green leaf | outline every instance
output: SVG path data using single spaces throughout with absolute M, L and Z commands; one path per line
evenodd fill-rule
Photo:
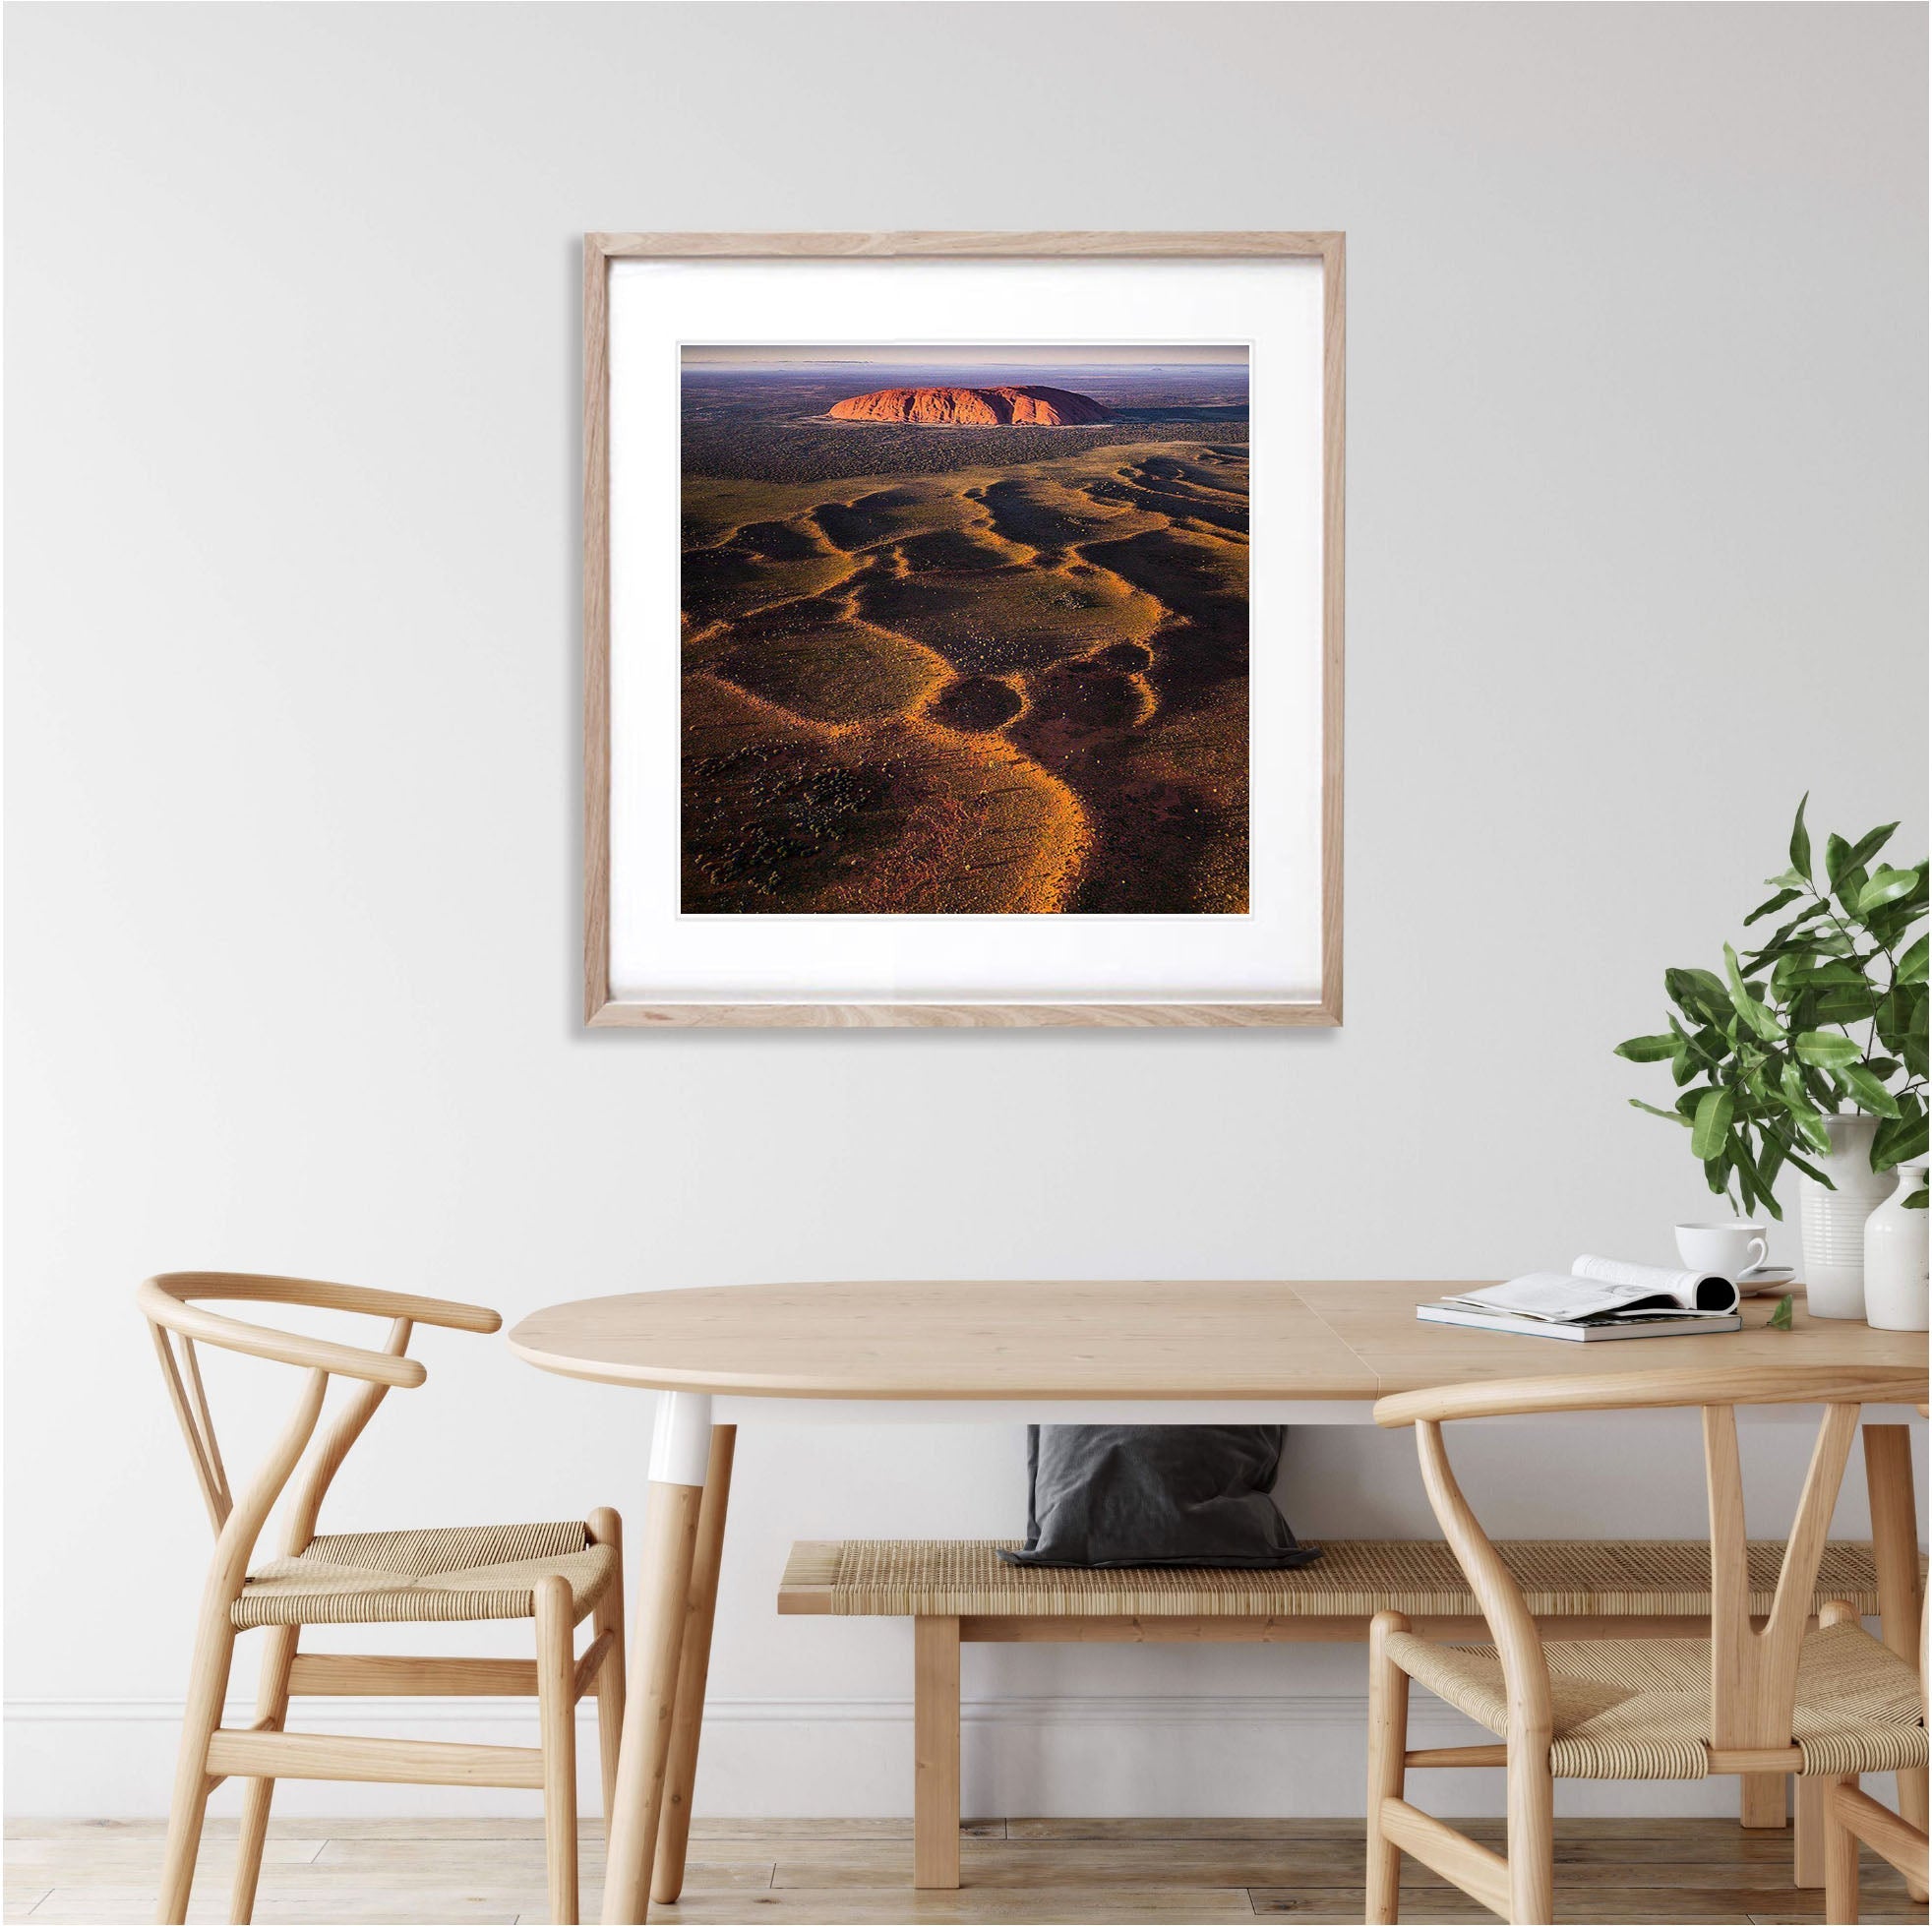
M 1915 869 L 1900 871 L 1881 866 L 1876 874 L 1864 885 L 1857 898 L 1857 912 L 1862 916 L 1910 894 L 1918 885 L 1919 872 Z
M 1722 1025 L 1730 1015 L 1729 993 L 1726 985 L 1710 971 L 1698 969 L 1666 969 L 1664 989 L 1673 1001 L 1700 1020 Z
M 1616 1047 L 1614 1053 L 1634 1062 L 1648 1062 L 1663 1060 L 1676 1054 L 1679 1048 L 1677 1040 L 1668 1034 L 1633 1037 Z
M 1865 981 L 1863 973 L 1849 963 L 1841 960 L 1834 960 L 1819 964 L 1794 967 L 1787 981 L 1791 986 L 1811 986 L 1829 984 L 1847 984 L 1862 985 Z
M 1788 1332 L 1792 1327 L 1793 1298 L 1789 1294 L 1780 1297 L 1766 1328 Z
M 1706 1064 L 1714 1068 L 1721 1066 L 1724 1059 L 1723 1040 L 1720 1032 L 1713 1026 L 1705 1025 L 1689 1040 L 1691 1052 Z
M 1775 888 L 1808 886 L 1811 880 L 1806 873 L 1794 868 L 1787 868 L 1784 872 L 1764 879 L 1767 884 Z
M 1926 982 L 1928 977 L 1928 938 L 1921 934 L 1899 960 L 1894 985 L 1905 985 Z
M 1926 1156 L 1928 1149 L 1928 1128 L 1926 1119 L 1921 1117 L 1905 1125 L 1898 1138 L 1889 1143 L 1884 1154 L 1885 1162 L 1881 1165 L 1875 1163 L 1874 1169 L 1889 1169 L 1902 1162 Z M 1875 1143 L 1874 1156 L 1878 1154 Z
M 1737 1186 L 1741 1214 L 1747 1216 L 1754 1213 L 1757 1200 L 1751 1180 L 1749 1158 L 1738 1151 L 1736 1146 L 1732 1145 L 1724 1162 Z
M 1889 840 L 1899 825 L 1896 821 L 1871 830 L 1850 849 L 1850 862 L 1854 865 L 1868 865 L 1871 859 Z
M 1856 920 L 1858 899 L 1868 880 L 1867 873 L 1861 868 L 1855 866 L 1846 870 L 1835 884 L 1833 893 L 1846 914 Z
M 1805 882 L 1810 880 L 1811 861 L 1811 848 L 1809 835 L 1805 823 L 1805 812 L 1808 801 L 1808 791 L 1798 805 L 1791 833 L 1788 852 L 1791 867 Z
M 1786 1108 L 1800 1136 L 1822 1154 L 1830 1154 L 1832 1146 L 1829 1132 L 1819 1112 L 1807 1102 L 1785 1096 Z
M 1852 866 L 1851 857 L 1851 846 L 1840 835 L 1833 833 L 1828 836 L 1826 850 L 1826 869 L 1828 880 L 1835 888 L 1845 871 Z
M 1908 1095 L 1902 1101 L 1901 1117 L 1883 1123 L 1875 1137 L 1871 1155 L 1872 1169 L 1881 1172 L 1907 1160 L 1923 1155 L 1927 1147 L 1927 1123 L 1923 1106 L 1917 1097 Z
M 1689 1127 L 1691 1119 L 1672 1111 L 1666 1111 L 1637 1099 L 1633 1098 L 1627 1100 L 1630 1106 L 1646 1113 Z
M 1861 1064 L 1847 1064 L 1836 1067 L 1835 1074 L 1861 1109 L 1881 1117 L 1893 1118 L 1900 1115 L 1897 1101 L 1879 1080 Z
M 1847 985 L 1827 985 L 1817 993 L 1810 1017 L 1813 1022 L 1848 1025 L 1869 1021 L 1874 1015 L 1877 998 L 1870 987 L 1861 982 Z
M 1720 1156 L 1724 1146 L 1733 1112 L 1733 1099 L 1728 1089 L 1708 1090 L 1699 1101 L 1695 1114 L 1691 1147 L 1693 1154 L 1709 1163 Z
M 1797 899 L 1801 892 L 1797 889 L 1786 887 L 1760 905 L 1744 918 L 1744 926 L 1748 927 L 1762 918 L 1778 911 Z
M 1920 1187 L 1915 1194 L 1905 1199 L 1902 1208 L 1923 1210 L 1928 1208 L 1928 1195 L 1925 1187 Z
M 1851 1038 L 1816 1030 L 1801 1033 L 1792 1040 L 1792 1047 L 1801 1062 L 1813 1065 L 1834 1068 L 1858 1061 L 1863 1053 Z
M 1723 945 L 1729 1001 L 1740 1017 L 1761 1036 L 1774 1040 L 1781 1038 L 1784 1032 L 1775 1013 L 1751 995 L 1742 979 L 1738 958 L 1732 946 L 1727 942 Z
M 1792 1150 L 1787 1154 L 1787 1161 L 1804 1174 L 1828 1189 L 1836 1190 L 1835 1182 L 1826 1173 Z
M 1773 1194 L 1773 1186 L 1785 1159 L 1785 1145 L 1780 1138 L 1767 1133 L 1754 1174 L 1755 1184 L 1766 1210 L 1776 1219 L 1781 1220 L 1782 1213 Z

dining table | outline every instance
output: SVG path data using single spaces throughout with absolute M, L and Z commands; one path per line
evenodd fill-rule
M 1776 1364 L 1803 1369 L 1824 1401 L 1845 1372 L 1901 1384 L 1901 1404 L 1863 1406 L 1863 1448 L 1884 1638 L 1915 1664 L 1921 1571 L 1909 1433 L 1926 1368 L 1926 1336 L 1809 1315 L 1799 1286 L 1788 1329 L 1771 1326 L 1775 1299 L 1746 1299 L 1743 1330 L 1651 1337 L 1640 1344 L 1545 1341 L 1418 1320 L 1419 1304 L 1477 1286 L 1443 1281 L 943 1281 L 747 1283 L 594 1297 L 539 1309 L 510 1332 L 512 1350 L 534 1366 L 577 1379 L 656 1393 L 636 1626 L 609 1838 L 603 1921 L 644 1922 L 649 1899 L 674 1901 L 682 1885 L 737 1426 L 761 1421 L 889 1423 L 1369 1424 L 1378 1398 L 1452 1383 L 1652 1368 Z M 1925 1825 L 1924 1773 L 1899 1776 L 1902 1806 Z M 1803 1406 L 1741 1410 L 1748 1423 L 1791 1421 Z

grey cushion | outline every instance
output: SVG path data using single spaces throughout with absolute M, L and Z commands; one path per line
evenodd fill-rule
M 998 1554 L 1009 1563 L 1102 1568 L 1151 1565 L 1284 1568 L 1307 1564 L 1319 1548 L 1299 1545 L 1271 1496 L 1285 1437 L 1284 1426 L 1035 1426 L 1029 1427 L 1029 1512 L 1024 1548 Z

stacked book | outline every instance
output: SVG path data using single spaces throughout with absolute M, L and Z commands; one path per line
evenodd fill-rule
M 1538 1273 L 1419 1305 L 1418 1317 L 1426 1321 L 1579 1342 L 1605 1341 L 1739 1330 L 1738 1286 L 1721 1276 L 1641 1265 L 1586 1255 L 1576 1259 L 1569 1274 Z

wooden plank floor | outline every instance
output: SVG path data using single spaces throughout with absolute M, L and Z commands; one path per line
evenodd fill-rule
M 651 1916 L 713 1926 L 894 1926 L 894 1922 L 1060 1922 L 1067 1926 L 1237 1920 L 1360 1921 L 1362 1851 L 1359 1822 L 1341 1820 L 988 1820 L 967 1825 L 962 1841 L 962 1891 L 942 1894 L 912 1891 L 910 1820 L 697 1820 L 684 1900 Z M 542 1829 L 536 1820 L 289 1820 L 272 1825 L 255 1918 L 268 1926 L 539 1921 L 546 1919 Z M 1579 1820 L 1558 1823 L 1557 1919 L 1593 1926 L 1756 1926 L 1824 1920 L 1820 1894 L 1790 1886 L 1790 1833 L 1747 1832 L 1724 1820 Z M 5 1851 L 7 1918 L 115 1926 L 151 1917 L 161 1834 L 159 1822 L 9 1822 Z M 1414 1862 L 1405 1860 L 1405 1922 L 1488 1922 L 1493 1917 Z M 224 1920 L 235 1824 L 210 1822 L 190 1920 Z M 1866 1854 L 1863 1918 L 1871 1922 L 1926 1921 L 1894 1872 Z M 597 1918 L 602 1858 L 601 1826 L 583 1826 L 584 1917 Z M 1500 1846 L 1500 1822 L 1469 1821 L 1468 1831 Z

